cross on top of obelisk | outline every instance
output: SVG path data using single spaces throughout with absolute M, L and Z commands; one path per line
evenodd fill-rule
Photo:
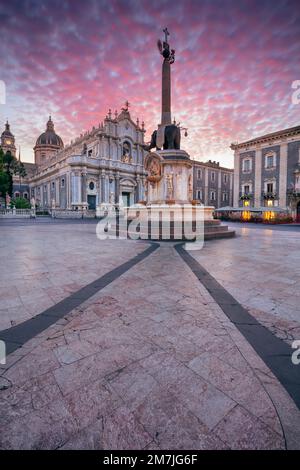
M 170 34 L 168 31 L 167 26 L 164 30 L 163 28 L 163 32 L 165 33 L 165 42 L 168 43 L 168 37 Z

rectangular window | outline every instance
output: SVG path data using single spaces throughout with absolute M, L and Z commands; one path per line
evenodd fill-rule
M 225 192 L 222 194 L 222 198 L 223 202 L 229 201 L 228 200 L 228 194 L 229 193 Z
M 250 193 L 250 189 L 249 185 L 245 185 L 244 188 L 244 194 L 246 194 L 246 195 Z
M 228 176 L 225 172 L 224 177 L 224 183 L 227 183 L 228 181 Z
M 198 200 L 202 200 L 202 190 L 198 190 L 197 193 L 197 198 Z
M 274 167 L 274 157 L 273 155 L 269 155 L 268 157 L 267 155 L 267 159 L 266 166 L 267 168 L 271 168 Z
M 211 172 L 211 181 L 214 182 L 215 180 L 215 172 Z
M 217 200 L 216 199 L 216 192 L 215 191 L 211 191 L 210 194 L 210 199 L 213 201 Z
M 247 159 L 243 161 L 243 170 L 244 172 L 248 172 L 251 171 L 251 161 L 248 159 Z
M 197 178 L 200 179 L 202 178 L 202 171 L 203 170 L 199 169 L 197 171 Z
M 88 155 L 89 157 L 92 156 L 92 149 L 88 150 Z
M 267 193 L 273 193 L 273 183 L 268 183 L 267 186 Z

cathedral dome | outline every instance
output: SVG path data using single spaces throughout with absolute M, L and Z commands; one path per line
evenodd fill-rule
M 55 133 L 54 128 L 54 124 L 50 116 L 48 121 L 47 124 L 46 131 L 39 136 L 36 142 L 36 146 L 54 146 L 58 148 L 63 148 L 64 146 L 62 139 Z

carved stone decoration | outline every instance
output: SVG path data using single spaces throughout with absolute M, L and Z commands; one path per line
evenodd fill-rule
M 174 198 L 174 192 L 173 177 L 173 173 L 166 175 L 167 191 L 167 199 L 170 200 Z
M 121 160 L 124 163 L 132 163 L 133 160 L 131 156 L 129 155 L 122 155 Z
M 152 183 L 159 182 L 162 177 L 161 164 L 159 158 L 156 157 L 150 154 L 146 157 L 145 162 L 145 168 L 148 173 L 147 180 Z
M 192 175 L 190 175 L 188 179 L 188 195 L 190 200 L 194 199 L 193 198 L 193 182 Z

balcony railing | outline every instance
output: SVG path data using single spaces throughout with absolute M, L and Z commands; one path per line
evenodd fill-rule
M 290 197 L 299 198 L 300 196 L 300 189 L 296 188 L 292 189 L 288 189 L 287 191 L 287 195 Z
M 275 192 L 268 192 L 262 191 L 262 197 L 265 199 L 277 199 L 277 193 Z
M 240 192 L 239 195 L 239 199 L 242 200 L 249 200 L 253 199 L 253 193 L 244 192 Z

